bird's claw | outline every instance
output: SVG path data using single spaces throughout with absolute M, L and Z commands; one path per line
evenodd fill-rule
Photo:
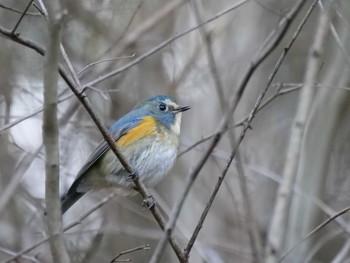
M 142 203 L 142 206 L 147 207 L 145 208 L 150 209 L 155 206 L 156 203 L 153 197 L 152 196 L 148 196 L 150 197 L 145 198 Z
M 137 176 L 138 178 L 138 174 L 136 170 L 133 171 L 133 172 L 129 174 L 128 179 L 128 180 L 133 181 Z

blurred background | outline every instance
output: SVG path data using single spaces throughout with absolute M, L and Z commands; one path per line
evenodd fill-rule
M 123 72 L 91 86 L 86 92 L 95 111 L 108 126 L 129 111 L 140 101 L 150 96 L 163 94 L 175 97 L 179 103 L 190 105 L 192 109 L 183 115 L 180 153 L 195 143 L 215 133 L 231 98 L 253 59 L 267 37 L 291 9 L 296 1 L 282 0 L 213 1 L 197 0 L 195 9 L 188 1 L 132 0 L 61 1 L 66 11 L 62 32 L 62 43 L 82 85 L 89 83 L 102 75 L 124 66 L 170 38 L 185 31 L 233 6 L 238 7 L 202 27 L 171 42 L 139 63 Z M 305 75 L 309 51 L 317 29 L 321 8 L 318 4 L 303 28 L 274 79 L 265 101 L 281 91 L 287 91 L 277 96 L 258 112 L 239 149 L 239 159 L 234 160 L 216 198 L 190 255 L 190 262 L 258 262 L 266 244 L 266 237 L 276 199 L 276 192 L 282 177 L 287 148 L 299 98 L 299 91 Z M 0 40 L 0 262 L 4 262 L 47 236 L 44 199 L 45 168 L 42 135 L 43 78 L 43 56 L 2 36 Z M 350 204 L 350 155 L 349 66 L 350 1 L 334 0 L 329 5 L 330 30 L 326 38 L 325 50 L 320 60 L 318 84 L 303 140 L 292 204 L 289 213 L 284 252 L 296 244 L 320 223 Z M 136 262 L 148 262 L 162 233 L 151 213 L 141 206 L 142 199 L 139 195 L 132 197 L 116 197 L 65 233 L 66 246 L 73 262 L 109 262 L 122 251 L 149 244 L 151 249 L 138 251 L 121 257 Z M 61 78 L 59 84 L 60 169 L 61 193 L 69 187 L 78 171 L 102 137 L 97 127 Z M 242 131 L 242 126 L 230 129 L 213 152 L 195 182 L 178 220 L 175 236 L 183 247 L 187 243 L 211 194 L 232 150 L 231 144 L 233 137 Z M 349 216 L 345 214 L 293 250 L 283 262 L 350 262 Z M 166 218 L 178 197 L 182 193 L 189 176 L 208 147 L 207 141 L 180 156 L 169 176 L 158 185 L 152 191 Z M 266 84 L 273 67 L 312 2 L 308 0 L 276 49 L 254 73 L 233 116 L 233 124 L 246 118 Z M 15 32 L 44 46 L 48 38 L 47 21 L 32 4 Z M 0 0 L 0 27 L 12 30 L 30 0 Z M 101 201 L 107 193 L 90 193 L 82 198 L 63 218 L 64 226 L 74 222 L 91 207 Z M 14 262 L 52 262 L 48 242 L 24 254 Z M 213 63 L 208 60 L 208 46 L 212 51 L 222 89 L 218 90 L 212 73 Z M 162 262 L 179 262 L 169 244 L 162 258 Z M 241 162 L 246 192 L 242 191 L 235 161 Z M 247 213 L 247 201 L 251 206 L 251 213 Z M 252 231 L 258 234 L 252 242 Z

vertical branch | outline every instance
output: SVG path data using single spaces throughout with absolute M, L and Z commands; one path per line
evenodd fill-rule
M 310 49 L 304 81 L 304 86 L 300 93 L 299 103 L 291 132 L 283 174 L 284 176 L 278 190 L 276 203 L 274 209 L 270 226 L 266 248 L 266 261 L 264 262 L 271 263 L 278 262 L 280 253 L 283 248 L 283 243 L 285 239 L 285 231 L 287 228 L 287 221 L 293 188 L 295 182 L 299 161 L 301 146 L 307 120 L 313 100 L 319 68 L 320 57 L 323 53 L 324 45 L 329 27 L 326 14 L 322 12 L 319 19 L 318 26 L 312 46 Z
M 59 146 L 57 114 L 58 65 L 59 59 L 60 36 L 62 17 L 60 9 L 59 1 L 47 1 L 48 12 L 49 16 L 48 26 L 49 32 L 49 38 L 44 61 L 44 103 L 43 126 L 43 140 L 45 148 L 46 159 L 45 168 L 46 172 L 45 193 L 45 198 L 47 213 L 47 221 L 50 238 L 49 242 L 53 260 L 53 262 L 60 262 L 64 263 L 69 262 L 69 257 L 65 246 L 62 227 L 61 206 L 59 196 Z

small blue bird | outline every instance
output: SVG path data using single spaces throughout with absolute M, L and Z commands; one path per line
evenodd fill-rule
M 152 187 L 158 183 L 169 171 L 175 162 L 178 150 L 181 120 L 181 113 L 191 108 L 188 106 L 182 106 L 177 104 L 175 99 L 167 96 L 155 96 L 141 102 L 130 112 L 117 121 L 109 130 L 115 141 L 118 148 L 130 164 L 138 173 L 142 182 L 148 187 Z M 76 178 L 69 190 L 61 196 L 62 213 L 64 213 L 87 192 L 91 190 L 97 190 L 109 188 L 113 188 L 121 195 L 129 195 L 135 193 L 133 182 L 106 142 L 104 140 L 95 150 L 78 173 Z

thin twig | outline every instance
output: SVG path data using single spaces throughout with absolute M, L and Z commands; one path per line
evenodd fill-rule
M 136 251 L 141 250 L 148 250 L 150 249 L 150 245 L 148 244 L 141 246 L 126 250 L 119 253 L 116 257 L 112 259 L 110 263 L 121 262 L 125 262 L 125 260 L 122 261 L 118 260 L 118 258 L 126 254 L 129 254 Z
M 84 86 L 93 86 L 101 82 L 121 73 L 138 64 L 147 58 L 160 50 L 169 44 L 178 39 L 186 35 L 211 22 L 232 11 L 249 1 L 250 0 L 243 0 L 237 3 L 236 3 L 230 7 L 220 12 L 211 18 L 207 20 L 201 24 L 191 28 L 179 34 L 177 34 L 173 37 L 163 42 L 137 58 L 133 61 L 120 68 L 105 74 L 96 79 L 85 84 Z
M 30 1 L 21 15 L 19 19 L 13 29 L 11 33 L 14 35 L 16 30 L 24 17 L 29 8 L 33 2 L 35 0 L 30 0 Z
M 98 64 L 107 62 L 121 59 L 132 58 L 136 55 L 135 54 L 134 52 L 132 55 L 127 56 L 123 56 L 112 58 L 104 59 L 100 60 L 90 63 L 82 68 L 77 74 L 78 76 L 82 73 L 89 68 Z
M 113 192 L 106 197 L 104 198 L 97 204 L 84 213 L 77 219 L 69 224 L 63 228 L 64 233 L 65 232 L 76 226 L 81 224 L 87 217 L 107 203 L 110 199 L 117 195 Z M 49 237 L 44 237 L 43 239 L 33 244 L 29 247 L 21 251 L 12 257 L 2 262 L 3 263 L 10 263 L 10 262 L 15 260 L 20 257 L 22 257 L 29 252 L 45 243 L 49 240 Z
M 350 207 L 347 207 L 330 217 L 322 223 L 315 228 L 294 246 L 287 251 L 278 261 L 279 262 L 280 262 L 284 261 L 287 256 L 295 249 L 312 236 L 338 217 L 350 211 Z
M 6 6 L 2 4 L 0 4 L 0 8 L 1 8 L 14 12 L 14 13 L 23 14 L 23 12 L 11 7 Z M 26 12 L 25 15 L 30 16 L 40 16 L 40 13 L 36 13 Z
M 10 200 L 11 198 L 15 193 L 15 189 L 18 187 L 25 172 L 35 159 L 42 149 L 43 147 L 41 146 L 37 148 L 37 149 L 34 153 L 27 156 L 23 159 L 20 166 L 16 170 L 11 178 L 11 180 L 7 183 L 5 188 L 2 192 L 0 198 L 0 214 L 6 206 Z
M 332 263 L 344 263 L 346 259 L 348 259 L 349 252 L 350 250 L 350 239 L 346 240 L 342 247 L 338 252 L 336 256 L 332 259 Z
M 104 52 L 105 53 L 109 52 L 113 46 L 117 46 L 117 48 L 114 52 L 109 55 L 116 57 L 120 56 L 131 46 L 138 42 L 140 38 L 158 25 L 172 13 L 178 9 L 186 0 L 171 0 L 173 1 L 168 1 L 153 15 L 141 23 L 138 27 L 124 35 L 120 40 L 121 41 L 117 40 L 118 44 L 116 43 L 112 43 L 111 48 Z M 110 65 L 105 65 L 98 70 L 95 74 L 98 75 L 103 75 L 103 72 L 107 70 Z
M 329 23 L 331 34 L 332 34 L 334 38 L 336 43 L 344 57 L 346 62 L 347 62 L 348 67 L 350 67 L 350 56 L 346 49 L 342 43 L 338 34 L 333 24 L 330 19 L 329 14 L 329 13 L 324 10 L 324 6 L 322 2 L 323 1 L 319 1 L 319 5 L 322 11 L 323 12 L 327 15 Z M 335 4 L 333 0 L 331 4 Z
M 31 113 L 28 114 L 6 125 L 1 128 L 0 129 L 0 134 L 18 124 L 40 113 L 44 110 L 44 106 L 40 108 Z M 58 104 L 67 100 L 73 97 L 73 94 L 71 94 L 66 97 L 61 99 L 57 102 Z
M 218 131 L 212 140 L 209 147 L 196 166 L 191 174 L 183 192 L 179 197 L 174 206 L 165 230 L 164 237 L 160 240 L 154 253 L 158 253 L 157 257 L 153 257 L 152 263 L 159 262 L 161 254 L 164 249 L 166 243 L 167 237 L 171 236 L 185 200 L 191 188 L 199 173 L 223 135 L 223 133 L 227 128 L 232 115 L 236 108 L 251 77 L 257 68 L 271 53 L 277 46 L 287 31 L 291 23 L 306 1 L 304 0 L 299 0 L 289 13 L 280 21 L 280 31 L 275 35 L 273 31 L 273 37 L 270 35 L 266 38 L 272 40 L 265 49 L 254 57 L 237 90 L 232 98 L 231 98 L 228 109 L 219 126 Z
M 69 59 L 65 49 L 62 43 L 60 43 L 60 51 L 64 61 L 65 62 L 72 77 L 75 83 L 79 88 L 80 86 L 80 81 L 76 73 L 72 64 Z M 40 6 L 35 6 L 43 15 L 46 20 L 48 20 L 48 13 L 46 9 L 44 4 L 43 4 L 42 0 L 37 0 Z

